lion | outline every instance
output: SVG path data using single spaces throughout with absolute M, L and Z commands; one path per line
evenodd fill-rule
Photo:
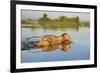
M 59 36 L 51 35 L 46 35 L 42 36 L 40 41 L 32 44 L 35 46 L 43 47 L 47 46 L 59 44 L 66 43 L 70 41 L 71 39 L 71 37 L 66 33 L 63 34 Z

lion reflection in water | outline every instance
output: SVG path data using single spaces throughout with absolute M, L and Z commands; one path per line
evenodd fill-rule
M 69 44 L 58 44 L 54 45 L 46 47 L 41 47 L 41 51 L 43 52 L 47 52 L 51 51 L 58 50 L 58 49 L 64 51 L 64 52 L 68 51 L 71 47 L 71 45 Z

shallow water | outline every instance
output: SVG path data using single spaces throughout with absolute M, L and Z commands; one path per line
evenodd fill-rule
M 25 42 L 41 40 L 38 38 L 32 38 L 28 40 L 25 39 L 28 38 L 32 36 L 42 36 L 48 34 L 56 35 L 60 35 L 64 33 L 68 33 L 71 37 L 72 39 L 72 43 L 67 45 L 71 47 L 68 47 L 66 51 L 62 51 L 64 50 L 58 48 L 58 49 L 56 48 L 50 51 L 51 50 L 45 51 L 43 51 L 43 48 L 32 48 L 29 50 L 22 50 L 21 58 L 21 62 L 23 63 L 30 62 L 28 63 L 33 62 L 41 62 L 56 61 L 62 61 L 77 60 L 86 60 L 90 59 L 90 33 L 89 29 L 90 31 L 89 27 L 79 27 L 79 29 L 73 29 L 71 28 L 67 29 L 69 28 L 61 29 L 62 28 L 58 29 L 49 29 L 37 28 L 31 29 L 33 28 L 22 28 L 22 43 L 23 41 Z

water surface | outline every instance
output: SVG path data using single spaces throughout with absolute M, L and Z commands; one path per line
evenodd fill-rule
M 79 27 L 78 29 L 72 28 L 66 28 L 52 29 L 36 28 L 23 28 L 22 26 L 22 43 L 23 41 L 25 42 L 41 40 L 38 38 L 32 38 L 28 40 L 25 39 L 34 35 L 35 36 L 42 36 L 47 34 L 58 35 L 58 36 L 64 33 L 68 33 L 71 37 L 72 39 L 72 43 L 68 45 L 70 46 L 70 47 L 66 49 L 68 50 L 64 51 L 58 48 L 59 49 L 50 50 L 52 51 L 47 51 L 47 52 L 42 50 L 42 48 L 32 48 L 29 50 L 22 50 L 21 58 L 21 62 L 24 63 L 38 62 L 42 62 L 57 61 L 64 61 L 79 60 L 86 60 L 90 59 L 90 31 L 89 27 Z

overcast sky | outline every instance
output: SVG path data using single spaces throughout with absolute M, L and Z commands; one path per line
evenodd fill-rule
M 90 14 L 89 13 L 77 12 L 78 13 L 74 12 L 62 12 L 48 11 L 41 11 L 27 10 L 22 10 L 21 12 L 22 20 L 24 20 L 31 19 L 36 20 L 42 17 L 45 12 L 48 16 L 48 18 L 55 19 L 61 16 L 74 17 L 79 16 L 81 22 L 82 21 L 89 21 L 90 19 Z

